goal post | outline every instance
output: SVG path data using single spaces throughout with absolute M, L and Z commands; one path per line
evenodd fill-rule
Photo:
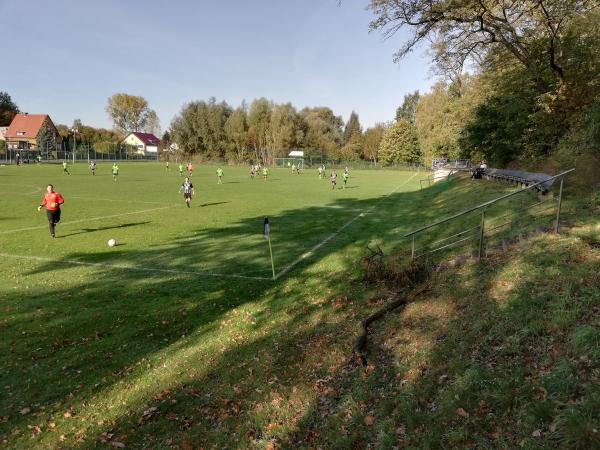
M 282 168 L 291 169 L 293 165 L 297 168 L 302 169 L 304 168 L 304 157 L 287 157 L 283 158 L 274 158 L 274 168 Z

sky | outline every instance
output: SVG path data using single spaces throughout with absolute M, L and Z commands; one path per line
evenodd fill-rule
M 167 129 L 173 118 L 187 102 L 215 97 L 237 107 L 242 101 L 265 97 L 277 103 L 291 102 L 296 108 L 327 106 L 347 120 L 353 110 L 357 112 L 363 128 L 393 119 L 404 95 L 418 89 L 423 93 L 433 84 L 425 49 L 418 49 L 398 64 L 393 62 L 393 55 L 403 40 L 402 34 L 385 40 L 380 33 L 368 31 L 373 15 L 366 8 L 367 0 L 141 0 L 0 0 L 0 40 L 3 44 L 0 74 L 0 91 L 7 91 L 23 112 L 49 114 L 54 122 L 70 125 L 78 118 L 86 125 L 111 128 L 105 109 L 109 97 L 120 92 L 144 97 L 159 116 L 163 130 Z

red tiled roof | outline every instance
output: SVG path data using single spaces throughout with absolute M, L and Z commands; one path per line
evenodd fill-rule
M 134 132 L 130 133 L 134 135 L 139 139 L 146 145 L 154 146 L 158 146 L 160 141 L 157 137 L 150 133 Z
M 36 138 L 37 135 L 41 127 L 48 116 L 45 114 L 17 114 L 14 118 L 5 134 L 5 138 Z

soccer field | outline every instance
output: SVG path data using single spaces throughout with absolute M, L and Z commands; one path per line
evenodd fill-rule
M 139 271 L 141 276 L 146 272 L 187 274 L 208 277 L 272 279 L 272 272 L 268 245 L 262 234 L 264 216 L 269 217 L 276 274 L 279 276 L 292 270 L 298 263 L 340 240 L 353 241 L 361 239 L 364 230 L 359 221 L 368 222 L 367 212 L 372 212 L 387 194 L 415 189 L 420 181 L 416 173 L 396 171 L 352 171 L 347 188 L 341 190 L 341 175 L 336 189 L 332 190 L 328 179 L 319 180 L 315 169 L 298 175 L 284 169 L 271 169 L 267 182 L 258 177 L 251 179 L 246 168 L 226 167 L 223 184 L 217 185 L 216 166 L 198 166 L 192 178 L 196 192 L 188 210 L 179 191 L 182 180 L 173 164 L 168 172 L 162 163 L 122 163 L 117 182 L 113 181 L 108 164 L 99 164 L 96 177 L 91 175 L 85 163 L 70 166 L 71 175 L 63 174 L 60 165 L 7 166 L 0 169 L 0 185 L 5 211 L 0 232 L 3 265 L 15 265 L 19 260 L 54 266 L 55 270 L 68 269 L 68 265 L 89 265 L 92 270 L 114 269 Z M 36 211 L 48 182 L 65 198 L 56 239 L 50 240 L 45 213 Z M 108 239 L 116 239 L 118 245 L 112 249 L 107 246 Z

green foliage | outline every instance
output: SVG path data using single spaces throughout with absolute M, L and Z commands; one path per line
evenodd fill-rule
M 386 130 L 381 142 L 379 152 L 379 158 L 384 163 L 417 163 L 422 161 L 422 154 L 419 145 L 418 137 L 414 126 L 409 121 L 401 120 L 393 124 Z
M 123 93 L 117 93 L 108 99 L 108 103 L 106 110 L 114 125 L 115 130 L 124 135 L 130 132 L 143 130 L 148 120 L 148 115 L 152 112 L 148 107 L 148 102 L 142 96 L 135 96 Z
M 373 127 L 366 130 L 363 136 L 362 145 L 363 154 L 363 158 L 371 161 L 376 164 L 379 158 L 379 150 L 381 141 L 385 132 L 385 125 L 380 123 Z
M 362 128 L 360 124 L 358 114 L 354 111 L 352 111 L 349 119 L 345 126 L 343 134 L 343 140 L 344 144 L 348 144 L 351 139 L 357 140 L 356 136 L 358 135 L 360 137 L 362 134 Z
M 411 93 L 404 95 L 404 99 L 402 105 L 397 108 L 395 117 L 396 121 L 405 120 L 411 123 L 415 124 L 417 106 L 419 102 L 420 98 L 420 94 L 418 90 Z
M 19 113 L 19 108 L 8 93 L 0 90 L 0 126 L 9 126 L 13 119 L 15 115 Z

